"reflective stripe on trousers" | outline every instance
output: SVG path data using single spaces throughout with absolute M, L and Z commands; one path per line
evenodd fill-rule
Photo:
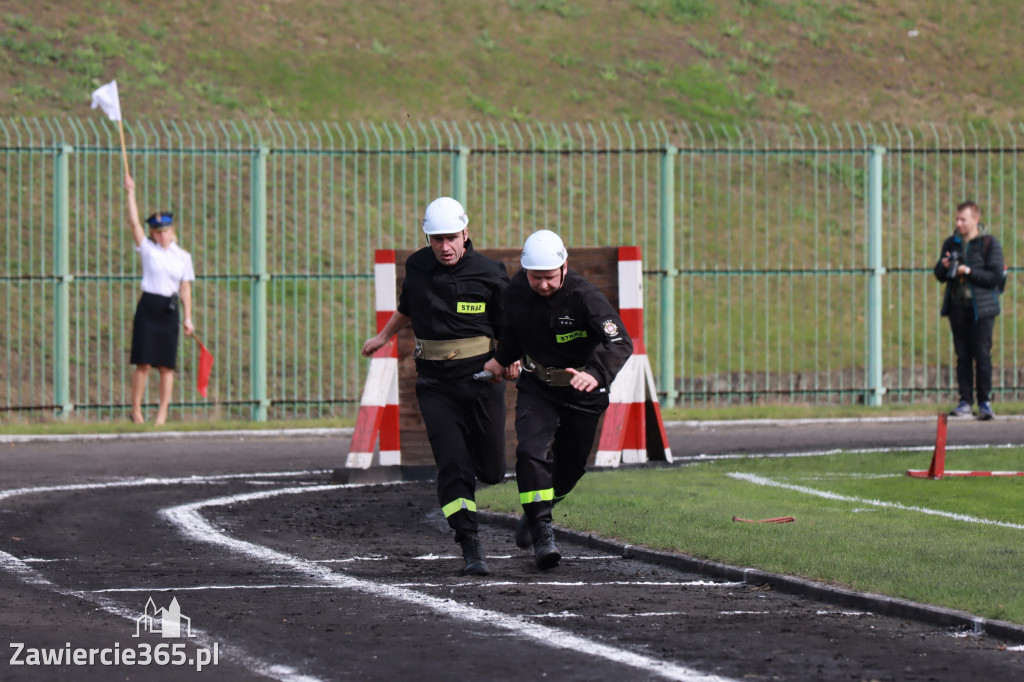
M 585 472 L 587 460 L 594 441 L 601 411 L 586 411 L 562 404 L 548 397 L 548 390 L 558 391 L 562 389 L 542 389 L 541 393 L 527 387 L 520 387 L 517 397 L 516 415 L 517 449 L 516 471 L 521 503 L 525 513 L 531 524 L 551 521 L 551 508 L 557 500 L 569 494 Z
M 474 500 L 463 498 L 458 498 L 442 506 L 442 510 L 446 518 L 459 511 L 466 509 L 474 512 L 478 510 Z
M 520 503 L 524 505 L 530 503 L 546 501 L 553 501 L 555 496 L 553 487 L 548 489 L 532 491 L 520 492 Z

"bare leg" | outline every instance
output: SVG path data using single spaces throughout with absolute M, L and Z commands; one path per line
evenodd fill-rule
M 159 405 L 155 423 L 157 425 L 165 425 L 168 414 L 169 406 L 173 391 L 174 375 L 174 370 L 163 366 L 157 368 L 160 376 L 159 383 Z
M 137 424 L 145 423 L 141 405 L 143 396 L 145 392 L 147 376 L 151 366 L 148 364 L 140 364 L 135 367 L 132 378 L 132 421 Z

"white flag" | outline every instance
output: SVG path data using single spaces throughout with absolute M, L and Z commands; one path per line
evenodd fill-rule
M 91 107 L 94 109 L 98 107 L 104 111 L 110 120 L 115 121 L 121 121 L 121 114 L 117 84 L 115 80 L 99 88 L 92 93 L 92 103 Z

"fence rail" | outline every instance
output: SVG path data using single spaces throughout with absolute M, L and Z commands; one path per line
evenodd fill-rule
M 997 324 L 993 357 L 996 397 L 1018 401 L 1024 393 L 1022 301 L 1014 281 L 1020 273 L 1021 127 L 849 125 L 708 127 L 685 124 L 298 123 L 237 121 L 192 123 L 126 120 L 127 149 L 142 211 L 175 210 L 177 238 L 197 262 L 194 319 L 216 362 L 207 401 L 191 387 L 198 351 L 183 341 L 172 411 L 181 419 L 311 417 L 354 414 L 367 368 L 358 347 L 373 331 L 373 250 L 421 245 L 420 218 L 428 200 L 447 193 L 465 202 L 476 248 L 516 247 L 534 229 L 553 229 L 572 247 L 639 244 L 645 256 L 646 335 L 663 400 L 667 405 L 725 405 L 741 402 L 845 403 L 928 402 L 951 400 L 955 381 L 950 333 L 938 313 L 943 292 L 931 273 L 958 202 L 971 197 L 983 207 L 985 224 L 1003 243 L 1011 280 Z M 140 272 L 124 217 L 120 142 L 113 124 L 100 118 L 0 120 L 0 185 L 7 196 L 2 212 L 0 420 L 58 416 L 94 420 L 124 416 L 130 383 L 127 349 Z

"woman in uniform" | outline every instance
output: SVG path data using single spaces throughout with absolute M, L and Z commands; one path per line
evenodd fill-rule
M 155 366 L 159 373 L 159 404 L 155 422 L 158 426 L 166 422 L 173 386 L 177 354 L 178 326 L 182 325 L 188 337 L 194 330 L 191 314 L 191 283 L 195 278 L 191 255 L 177 245 L 173 227 L 173 214 L 169 212 L 154 213 L 146 221 L 150 229 L 148 237 L 140 222 L 133 177 L 125 174 L 128 218 L 136 248 L 142 263 L 142 293 L 134 316 L 130 362 L 135 365 L 132 381 L 132 422 L 143 423 L 142 402 L 149 370 Z

